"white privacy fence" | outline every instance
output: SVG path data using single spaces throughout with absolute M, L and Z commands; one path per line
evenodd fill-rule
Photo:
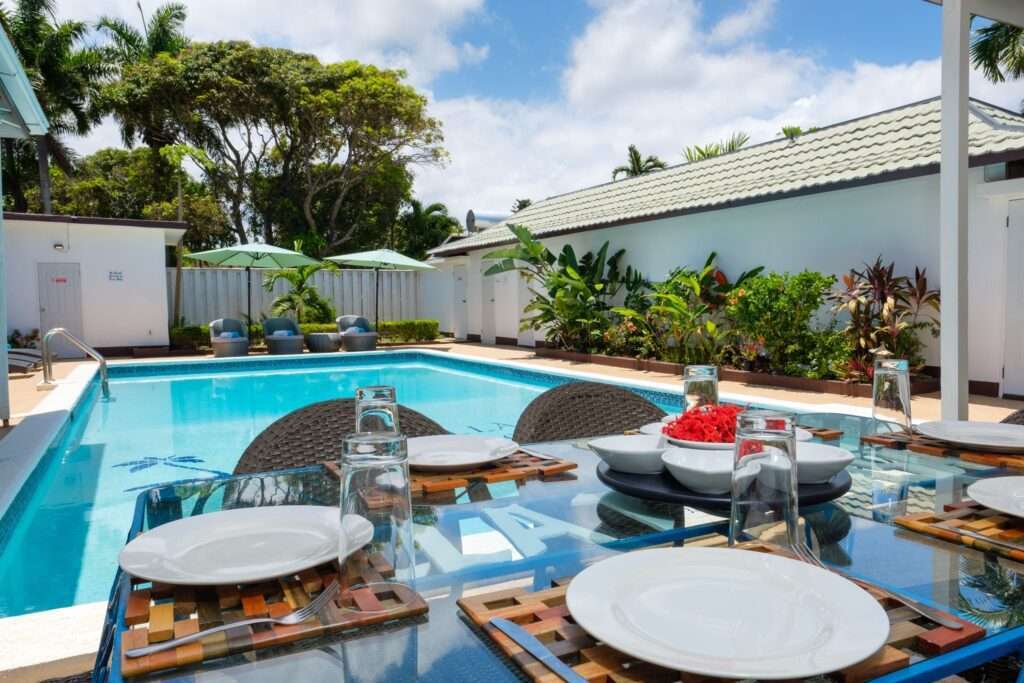
M 204 324 L 222 317 L 244 319 L 246 312 L 247 273 L 243 268 L 182 268 L 180 316 L 184 317 L 186 324 Z M 350 314 L 366 316 L 372 320 L 374 316 L 374 270 L 322 270 L 313 275 L 312 281 L 321 295 L 332 304 L 338 315 Z M 380 320 L 392 320 L 418 318 L 418 280 L 416 271 L 380 270 Z M 260 320 L 260 314 L 271 316 L 272 303 L 276 297 L 288 291 L 289 285 L 285 280 L 275 283 L 273 292 L 266 291 L 263 286 L 266 270 L 252 269 L 252 313 L 254 320 Z M 173 317 L 175 288 L 175 268 L 167 268 L 168 313 Z

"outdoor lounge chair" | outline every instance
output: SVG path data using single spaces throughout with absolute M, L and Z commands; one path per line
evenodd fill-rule
M 41 360 L 35 360 L 9 355 L 8 358 L 8 372 L 28 373 L 38 369 L 41 365 Z
M 263 321 L 264 338 L 269 353 L 273 355 L 284 354 L 302 354 L 304 345 L 304 338 L 297 324 L 292 319 L 280 317 L 278 318 L 269 318 Z
M 42 353 L 40 350 L 32 348 L 8 348 L 8 355 L 23 358 L 27 360 L 35 360 L 41 362 L 42 360 Z
M 370 330 L 370 323 L 365 317 L 350 315 L 344 315 L 336 319 L 338 331 L 342 336 L 342 345 L 345 351 L 371 351 L 376 349 L 378 338 L 378 333 Z M 354 332 L 351 328 L 359 328 L 364 332 Z
M 261 432 L 247 447 L 234 469 L 234 474 L 245 474 L 291 468 L 340 459 L 343 439 L 355 431 L 355 399 L 347 398 L 319 402 L 296 410 L 278 419 Z M 403 434 L 409 437 L 449 434 L 441 425 L 412 409 L 399 405 L 399 425 Z
M 652 422 L 657 422 L 667 414 L 648 400 L 627 389 L 597 382 L 571 382 L 549 390 L 534 399 L 521 414 L 512 439 L 522 444 L 589 437 L 602 434 L 612 435 L 635 429 Z
M 249 343 L 248 332 L 245 324 L 235 319 L 219 319 L 213 321 L 209 324 L 210 338 L 215 357 L 227 357 L 244 356 L 248 354 Z

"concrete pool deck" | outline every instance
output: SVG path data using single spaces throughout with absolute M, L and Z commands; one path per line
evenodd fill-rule
M 20 616 L 0 619 L 0 681 L 33 681 L 85 671 L 91 668 L 103 621 L 105 603 L 98 602 Z M 466 343 L 440 343 L 420 345 L 403 345 L 395 349 L 422 349 L 442 352 L 469 359 L 512 362 L 523 366 L 567 372 L 583 373 L 615 380 L 661 385 L 679 390 L 680 381 L 678 375 L 614 368 L 600 365 L 537 357 L 531 349 L 507 346 L 490 346 Z M 829 411 L 845 405 L 853 412 L 870 411 L 870 400 L 807 392 L 750 386 L 734 382 L 721 382 L 722 393 L 751 399 L 785 403 L 798 403 L 812 410 L 817 406 Z M 47 407 L 43 404 L 54 392 L 35 389 L 42 374 L 37 372 L 24 376 L 11 376 L 12 423 L 16 425 L 35 410 Z M 971 396 L 971 419 L 997 421 L 1016 410 L 1024 408 L 1024 402 Z M 74 383 L 95 368 L 95 362 L 65 361 L 54 365 L 57 379 Z M 940 406 L 937 394 L 913 397 L 912 408 L 916 419 L 938 419 Z M 162 363 L 192 360 L 203 356 L 146 358 L 124 358 L 111 362 Z M 16 426 L 8 431 L 4 441 L 21 439 Z M 49 634 L 45 640 L 38 638 L 39 633 Z

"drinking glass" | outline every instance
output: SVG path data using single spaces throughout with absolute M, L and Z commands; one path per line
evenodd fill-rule
M 684 397 L 683 412 L 695 407 L 709 405 L 713 406 L 718 404 L 718 371 L 716 366 L 708 365 L 686 365 L 683 370 L 683 389 Z
M 355 399 L 355 433 L 372 433 L 376 432 L 391 433 L 400 433 L 397 399 L 394 387 L 388 386 L 371 386 L 357 388 Z
M 729 537 L 730 546 L 743 541 L 759 538 L 794 547 L 800 543 L 798 520 L 798 489 L 794 416 L 788 413 L 766 410 L 749 410 L 738 415 L 732 480 Z
M 374 580 L 361 585 L 375 586 L 379 584 L 410 583 L 414 580 L 413 520 L 410 493 L 410 480 L 406 437 L 400 434 L 385 432 L 351 434 L 343 440 L 341 467 L 341 484 L 340 507 L 343 529 L 348 530 L 339 541 L 339 555 L 351 549 L 353 530 L 358 530 L 361 526 L 364 532 L 358 542 L 366 541 L 363 550 L 374 557 L 372 573 L 379 574 L 380 581 Z M 363 522 L 356 515 L 368 520 L 372 526 L 372 538 Z
M 896 423 L 906 432 L 910 433 L 912 429 L 910 393 L 909 365 L 907 359 L 877 358 L 874 363 L 872 416 L 877 421 Z

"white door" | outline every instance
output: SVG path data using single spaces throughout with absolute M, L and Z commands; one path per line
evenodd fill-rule
M 79 263 L 39 263 L 37 267 L 40 316 L 40 334 L 45 335 L 48 330 L 57 327 L 63 327 L 79 338 L 83 338 L 81 286 Z M 80 350 L 64 341 L 55 341 L 53 348 L 56 356 L 64 358 L 82 357 Z
M 1009 216 L 1007 242 L 1007 262 L 1006 319 L 1005 337 L 1003 394 L 1024 395 L 1024 268 L 1019 266 L 1024 260 L 1024 200 L 1009 201 Z
M 461 265 L 453 267 L 453 327 L 452 332 L 457 340 L 465 340 L 468 332 L 467 287 L 467 270 L 465 266 Z
M 481 271 L 481 343 L 492 345 L 496 343 L 496 332 L 495 317 L 496 313 L 495 294 L 495 276 L 487 276 L 482 274 L 492 264 L 487 264 Z

